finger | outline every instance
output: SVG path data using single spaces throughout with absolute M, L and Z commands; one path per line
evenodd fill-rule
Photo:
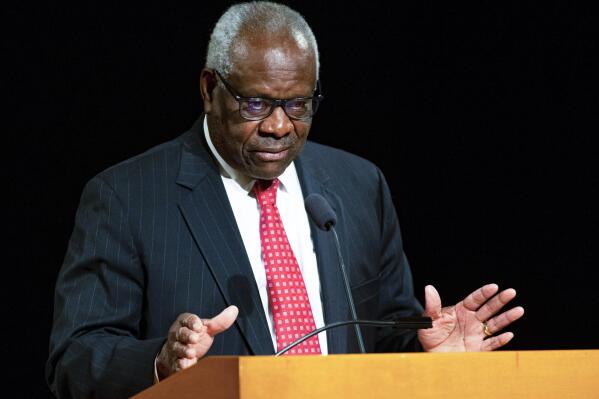
M 176 341 L 171 346 L 171 350 L 175 357 L 180 358 L 186 358 L 191 359 L 195 358 L 196 354 L 196 353 L 195 349 Z
M 202 327 L 199 332 L 190 329 L 186 327 L 181 327 L 177 329 L 175 335 L 175 339 L 179 342 L 183 344 L 194 344 L 199 342 L 200 338 L 206 331 L 206 327 L 202 325 Z
M 487 322 L 487 329 L 493 334 L 501 330 L 524 315 L 524 309 L 521 307 L 515 307 L 495 317 Z
M 189 313 L 186 313 L 185 316 L 180 319 L 179 322 L 182 327 L 186 327 L 191 330 L 193 330 L 199 333 L 203 325 L 202 320 L 197 315 Z
M 464 299 L 463 304 L 468 310 L 475 311 L 489 299 L 498 292 L 498 286 L 495 284 L 488 284 L 473 292 Z
M 491 337 L 483 341 L 481 345 L 481 351 L 491 351 L 501 347 L 505 345 L 513 339 L 514 334 L 510 332 L 507 332 L 497 336 Z
M 218 315 L 212 318 L 213 319 L 204 320 L 204 324 L 207 328 L 207 333 L 211 336 L 218 334 L 226 330 L 233 324 L 237 317 L 239 312 L 238 308 L 233 305 L 225 309 Z
M 440 296 L 437 290 L 431 285 L 427 285 L 425 288 L 425 315 L 426 315 L 434 319 L 441 318 L 441 312 L 442 304 Z
M 191 330 L 186 327 L 178 327 L 175 324 L 171 329 L 168 334 L 168 340 L 172 342 L 178 341 L 184 344 L 193 344 L 197 343 L 206 332 L 206 328 L 203 324 L 198 333 L 198 331 Z
M 482 307 L 480 307 L 476 313 L 476 316 L 479 321 L 485 321 L 489 319 L 505 306 L 509 302 L 516 296 L 516 291 L 510 288 L 503 291 L 496 295 L 491 299 L 485 303 Z
M 186 358 L 182 359 L 177 359 L 176 364 L 177 371 L 178 370 L 182 370 L 188 368 L 197 363 L 197 358 L 190 359 Z

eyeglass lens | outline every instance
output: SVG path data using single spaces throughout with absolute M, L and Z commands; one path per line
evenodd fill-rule
M 301 99 L 275 100 L 256 98 L 244 99 L 240 101 L 240 112 L 242 117 L 249 119 L 258 119 L 267 117 L 271 114 L 275 107 L 282 106 L 289 117 L 296 119 L 306 119 L 312 117 L 314 110 L 314 103 L 313 99 Z

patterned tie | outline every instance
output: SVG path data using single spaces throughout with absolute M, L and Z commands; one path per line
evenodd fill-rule
M 260 180 L 255 183 L 254 191 L 260 210 L 260 234 L 263 262 L 265 267 L 268 293 L 269 306 L 273 315 L 278 351 L 316 328 L 309 300 L 302 275 L 296 259 L 290 246 L 276 203 L 276 197 L 279 184 L 279 180 L 275 179 L 271 181 Z M 321 354 L 318 336 L 314 336 L 285 353 L 292 355 L 310 354 Z

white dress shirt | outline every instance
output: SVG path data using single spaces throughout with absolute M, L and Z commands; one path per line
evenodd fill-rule
M 320 283 L 315 252 L 311 236 L 307 213 L 304 206 L 304 198 L 294 164 L 292 162 L 279 177 L 280 183 L 277 193 L 277 206 L 291 247 L 301 270 L 311 306 L 316 328 L 324 327 L 324 321 L 320 289 Z M 259 206 L 252 192 L 255 179 L 250 178 L 233 169 L 220 155 L 214 146 L 210 138 L 206 116 L 203 125 L 206 141 L 212 153 L 219 163 L 222 180 L 238 226 L 255 278 L 275 350 L 277 346 L 272 312 L 269 307 L 267 290 L 266 275 L 261 255 L 261 246 L 259 230 Z M 327 347 L 326 332 L 318 334 L 322 354 L 328 354 Z

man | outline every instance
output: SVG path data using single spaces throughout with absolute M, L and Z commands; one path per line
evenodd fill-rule
M 337 225 L 349 271 L 354 300 L 359 318 L 376 319 L 421 315 L 423 310 L 414 296 L 409 266 L 402 248 L 398 222 L 386 183 L 380 171 L 367 161 L 341 151 L 306 141 L 318 100 L 318 52 L 315 38 L 302 16 L 284 6 L 260 2 L 233 6 L 221 17 L 212 34 L 205 67 L 200 76 L 205 115 L 183 136 L 100 173 L 85 186 L 68 250 L 56 287 L 55 316 L 47 374 L 51 389 L 60 397 L 127 397 L 209 355 L 268 355 L 326 322 L 346 320 L 350 317 L 332 237 L 310 223 L 302 199 L 312 192 L 322 194 L 337 212 Z M 481 288 L 453 307 L 441 309 L 441 301 L 433 286 L 426 287 L 425 314 L 433 318 L 435 327 L 417 333 L 365 328 L 362 335 L 368 352 L 478 350 L 492 350 L 506 344 L 514 335 L 498 332 L 524 314 L 521 307 L 496 315 L 515 295 L 515 290 L 499 291 L 492 283 Z M 306 342 L 295 354 L 358 352 L 353 328 L 330 330 Z

